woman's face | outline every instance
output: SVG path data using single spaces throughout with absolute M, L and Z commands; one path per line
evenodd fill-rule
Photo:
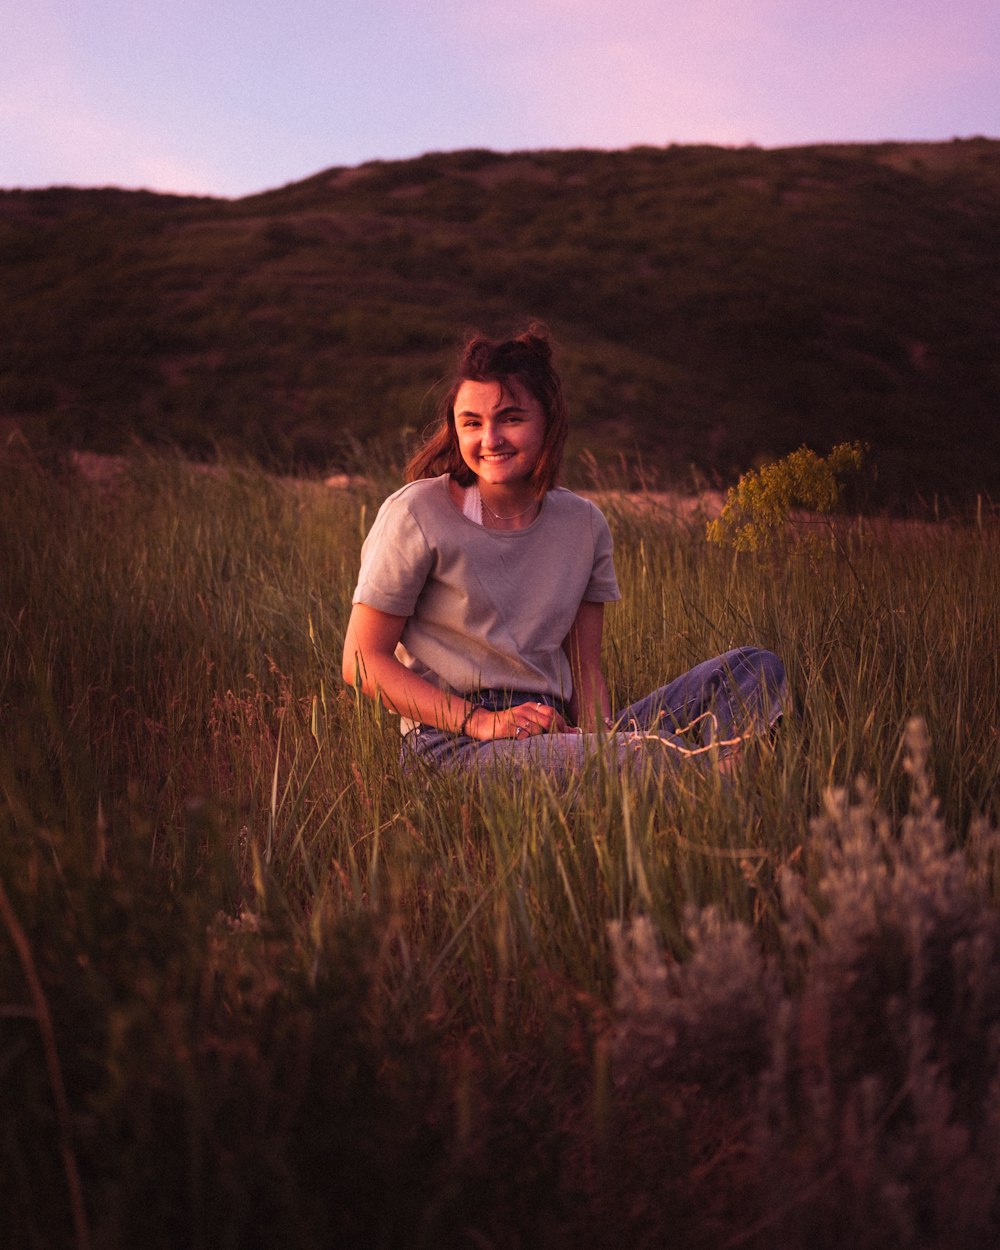
M 514 380 L 503 383 L 464 381 L 456 394 L 453 409 L 460 453 L 465 463 L 483 484 L 501 486 L 521 483 L 529 477 L 537 462 L 544 443 L 546 428 L 545 414 L 540 402 Z

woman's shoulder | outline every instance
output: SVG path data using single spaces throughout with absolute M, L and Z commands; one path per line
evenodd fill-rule
M 584 517 L 597 517 L 604 521 L 604 514 L 593 501 L 564 487 L 555 487 L 547 494 L 553 511 L 570 516 L 578 520 Z
M 448 533 L 448 512 L 451 507 L 445 474 L 443 478 L 420 479 L 404 485 L 383 500 L 362 547 L 362 559 L 388 559 L 398 563 L 406 552 L 417 564 L 441 544 L 441 535 Z
M 447 486 L 447 474 L 436 477 L 418 479 L 405 484 L 385 498 L 379 509 L 383 512 L 405 510 L 419 512 L 448 503 Z

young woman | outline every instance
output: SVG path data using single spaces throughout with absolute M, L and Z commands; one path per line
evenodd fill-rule
M 555 485 L 567 432 L 567 409 L 544 329 L 534 326 L 515 338 L 498 342 L 475 336 L 465 346 L 436 431 L 407 465 L 407 485 L 386 499 L 366 540 L 344 648 L 343 679 L 401 716 L 404 762 L 418 756 L 443 768 L 536 767 L 563 777 L 575 773 L 599 751 L 611 751 L 621 768 L 680 767 L 686 760 L 717 761 L 748 735 L 768 728 L 779 719 L 785 695 L 785 672 L 776 655 L 754 648 L 736 649 L 698 666 L 640 701 L 613 713 L 601 663 L 604 603 L 619 599 L 608 523 L 594 504 Z

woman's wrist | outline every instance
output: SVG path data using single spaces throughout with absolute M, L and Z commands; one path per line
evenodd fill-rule
M 458 730 L 458 735 L 463 736 L 476 737 L 473 732 L 471 723 L 476 713 L 482 710 L 482 705 L 474 702 L 466 711 Z

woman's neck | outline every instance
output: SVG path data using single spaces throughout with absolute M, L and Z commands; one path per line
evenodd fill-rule
M 489 528 L 514 530 L 527 527 L 536 519 L 541 502 L 530 488 L 516 489 L 504 489 L 488 488 L 485 492 L 479 482 L 480 497 L 482 504 L 483 525 Z

